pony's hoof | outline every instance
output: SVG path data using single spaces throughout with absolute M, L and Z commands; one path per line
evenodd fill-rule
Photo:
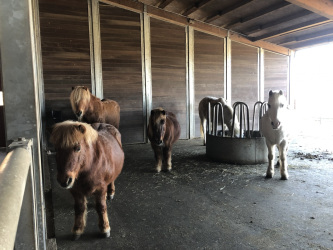
M 266 174 L 265 178 L 268 179 L 270 179 L 274 176 L 271 174 Z
M 172 170 L 171 166 L 170 168 L 167 168 L 168 173 L 169 172 L 173 171 Z
M 109 238 L 110 236 L 110 230 L 107 231 L 102 233 L 102 237 L 105 238 Z
M 288 176 L 281 176 L 281 180 L 288 180 Z
M 161 168 L 156 168 L 156 172 L 159 173 L 161 172 Z
M 79 239 L 81 235 L 82 234 L 73 234 L 72 237 L 72 241 L 75 241 Z
M 114 194 L 109 195 L 111 194 L 107 194 L 107 200 L 113 200 L 114 196 Z

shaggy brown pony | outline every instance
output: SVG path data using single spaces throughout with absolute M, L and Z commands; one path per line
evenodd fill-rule
M 151 146 L 154 152 L 156 161 L 156 171 L 160 173 L 162 166 L 162 161 L 164 156 L 164 160 L 167 164 L 167 169 L 170 171 L 172 167 L 171 159 L 172 145 L 179 139 L 181 130 L 178 122 L 175 115 L 171 112 L 166 111 L 162 108 L 158 108 L 151 111 L 148 127 L 148 137 L 151 143 Z
M 122 170 L 124 159 L 124 153 L 122 149 L 121 136 L 119 132 L 113 125 L 97 123 L 90 125 L 85 123 L 70 121 L 65 121 L 54 126 L 50 139 L 54 145 L 56 150 L 57 176 L 57 180 L 62 187 L 70 190 L 75 202 L 74 208 L 75 210 L 75 222 L 72 231 L 74 240 L 78 239 L 83 232 L 86 224 L 87 196 L 92 194 L 95 196 L 96 208 L 99 218 L 99 228 L 105 237 L 110 237 L 110 227 L 107 212 L 106 197 L 113 198 L 115 191 L 115 187 L 114 182 Z
M 86 122 L 91 124 L 94 123 L 107 123 L 112 125 L 119 129 L 120 117 L 120 108 L 119 104 L 115 101 L 107 99 L 100 100 L 100 99 L 93 95 L 91 93 L 87 87 L 81 86 L 72 87 L 72 91 L 70 95 L 70 100 L 73 112 L 74 112 L 80 122 L 81 121 Z

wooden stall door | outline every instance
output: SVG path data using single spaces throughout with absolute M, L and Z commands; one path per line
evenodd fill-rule
M 58 111 L 53 115 L 56 115 L 57 120 L 76 119 L 72 111 L 69 99 L 70 94 L 73 86 L 79 85 L 83 85 L 91 89 L 90 45 L 89 36 L 88 9 L 87 1 L 75 0 L 68 1 L 66 0 L 39 0 L 39 8 L 42 54 L 45 100 L 45 107 L 47 114 L 53 111 Z
M 273 52 L 265 51 L 264 54 L 264 66 L 265 70 L 264 77 L 264 100 L 267 101 L 268 99 L 270 89 L 271 90 L 282 90 L 285 96 L 288 97 L 288 80 L 289 64 L 289 60 L 288 56 L 283 55 L 274 53 Z
M 120 106 L 120 129 L 123 143 L 129 143 L 144 142 L 144 136 L 143 99 L 142 82 L 141 47 L 141 37 L 140 14 L 108 5 L 100 4 L 100 19 L 101 41 L 101 47 L 103 79 L 103 92 L 104 98 L 112 99 L 118 102 Z
M 162 107 L 166 110 L 175 113 L 180 124 L 181 128 L 181 138 L 184 139 L 188 138 L 187 117 L 186 82 L 186 36 L 185 27 L 179 26 L 152 18 L 151 19 L 151 47 L 152 93 L 152 108 Z
M 209 96 L 220 97 L 224 97 L 224 39 L 217 37 L 198 31 L 194 31 L 194 79 L 195 101 L 195 136 L 200 138 L 200 119 L 198 109 L 199 103 L 204 97 Z
M 231 93 L 232 99 L 232 103 L 239 101 L 245 102 L 249 108 L 250 128 L 252 128 L 252 120 L 253 110 L 254 104 L 259 100 L 258 67 L 258 49 L 253 47 L 242 44 L 236 42 L 232 42 L 231 45 L 231 78 L 232 88 Z

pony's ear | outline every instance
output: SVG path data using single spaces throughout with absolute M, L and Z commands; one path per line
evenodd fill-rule
M 72 86 L 72 90 L 74 90 L 76 88 Z
M 162 115 L 166 115 L 166 111 L 164 110 L 161 111 Z
M 273 95 L 273 91 L 271 89 L 269 92 L 269 96 L 272 96 Z
M 84 86 L 83 88 L 84 90 L 88 90 L 88 88 Z
M 151 115 L 153 116 L 155 112 L 154 110 L 151 110 Z
M 281 89 L 279 92 L 280 95 L 283 95 L 283 91 Z
M 78 125 L 77 124 L 76 129 L 82 133 L 83 134 L 84 134 L 86 130 L 85 126 L 82 125 Z

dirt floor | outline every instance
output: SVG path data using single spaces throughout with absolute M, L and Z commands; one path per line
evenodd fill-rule
M 173 172 L 155 173 L 153 154 L 149 144 L 125 145 L 125 163 L 123 171 L 116 182 L 116 194 L 114 200 L 108 203 L 108 209 L 111 226 L 111 237 L 106 239 L 100 237 L 97 223 L 98 221 L 93 200 L 89 199 L 87 224 L 85 232 L 78 241 L 71 241 L 71 230 L 74 219 L 73 200 L 69 192 L 60 188 L 55 179 L 56 171 L 54 155 L 50 155 L 48 160 L 51 174 L 55 230 L 55 236 L 58 249 L 228 249 L 333 249 L 333 154 L 329 149 L 317 148 L 317 143 L 314 138 L 300 138 L 292 143 L 288 155 L 290 179 L 282 182 L 278 168 L 273 179 L 265 179 L 266 164 L 237 166 L 212 161 L 205 156 L 205 149 L 200 139 L 177 141 L 173 151 Z

